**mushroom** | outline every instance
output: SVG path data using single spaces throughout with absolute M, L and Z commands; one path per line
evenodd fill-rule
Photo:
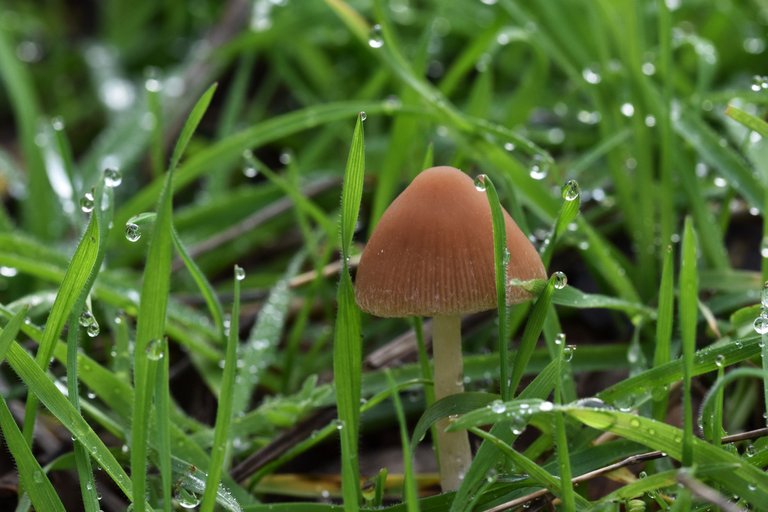
M 497 306 L 491 212 L 486 195 L 476 188 L 472 179 L 457 168 L 442 166 L 422 171 L 384 212 L 361 257 L 356 275 L 356 300 L 362 310 L 380 317 L 428 316 L 433 318 L 432 329 L 435 395 L 437 399 L 463 391 L 463 369 L 461 345 L 461 315 L 492 309 Z M 437 427 L 441 485 L 444 491 L 457 489 L 472 459 L 467 432 L 444 432 L 449 420 L 443 420 Z M 507 246 L 510 255 L 507 271 L 507 282 L 512 279 L 528 280 L 545 278 L 545 271 L 539 253 L 504 210 Z M 507 303 L 518 303 L 531 298 L 528 290 L 507 285 Z

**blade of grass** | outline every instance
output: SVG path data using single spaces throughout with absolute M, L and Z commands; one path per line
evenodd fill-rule
M 732 118 L 751 130 L 755 131 L 763 137 L 768 137 L 768 123 L 765 121 L 744 111 L 733 105 L 729 104 L 725 110 L 725 114 Z
M 673 325 L 674 303 L 674 278 L 673 255 L 672 247 L 668 246 L 664 256 L 661 279 L 659 288 L 656 327 L 656 342 L 653 367 L 658 367 L 670 361 L 672 356 L 671 342 Z M 655 401 L 653 408 L 655 419 L 662 421 L 666 416 L 669 392 L 666 388 L 663 393 L 654 397 Z
M 161 493 L 164 512 L 171 512 L 172 507 L 171 492 L 173 485 L 172 472 L 171 408 L 170 387 L 170 368 L 168 338 L 163 336 L 160 340 L 160 345 L 158 349 L 158 359 L 151 364 L 155 367 L 154 391 L 155 401 L 155 443 L 157 454 L 157 463 L 160 471 Z
M 563 413 L 556 413 L 553 415 L 554 423 L 554 440 L 560 472 L 560 495 L 563 502 L 563 506 L 565 510 L 575 510 L 575 495 L 572 480 L 572 474 L 565 425 L 565 418 Z M 557 368 L 557 374 L 554 385 L 554 396 L 555 404 L 561 405 L 563 400 L 563 391 L 564 379 L 567 376 L 565 367 L 567 363 L 565 359 L 565 336 L 559 336 L 556 340 L 558 352 L 555 361 Z
M 555 245 L 557 241 L 567 229 L 570 224 L 575 220 L 579 213 L 580 209 L 580 188 L 578 184 L 575 180 L 568 180 L 563 186 L 561 192 L 563 200 L 550 236 L 545 242 L 541 255 L 544 266 L 548 267 L 554 252 Z
M 237 371 L 239 336 L 240 293 L 240 282 L 244 277 L 244 270 L 235 265 L 234 297 L 221 387 L 215 425 L 210 468 L 201 505 L 200 512 L 212 512 L 216 503 L 215 499 L 222 473 L 226 466 L 230 444 L 229 433 L 229 428 L 232 417 L 233 390 Z
M 148 360 L 159 347 L 165 332 L 166 314 L 170 289 L 170 274 L 172 246 L 172 207 L 174 171 L 193 133 L 211 101 L 217 85 L 213 85 L 203 94 L 194 107 L 182 130 L 174 152 L 157 208 L 157 215 L 149 248 L 141 292 L 136 334 L 136 344 L 134 360 L 134 384 L 135 388 L 131 432 L 131 471 L 133 488 L 138 498 L 134 503 L 134 512 L 145 512 L 143 499 L 146 490 L 147 464 L 147 439 L 149 414 L 155 382 L 152 372 L 153 365 Z
M 21 328 L 30 306 L 24 306 L 15 314 L 11 317 L 3 329 L 0 333 L 0 364 L 4 361 L 8 350 Z
M 389 383 L 390 391 L 399 426 L 403 456 L 404 471 L 403 492 L 403 501 L 406 503 L 408 512 L 417 512 L 420 510 L 418 502 L 418 491 L 416 487 L 416 481 L 414 477 L 413 461 L 408 436 L 406 420 L 396 383 L 389 370 L 385 370 L 385 374 Z
M 500 364 L 500 386 L 501 398 L 506 401 L 510 398 L 511 390 L 509 386 L 510 382 L 508 327 L 509 312 L 506 299 L 507 291 L 507 269 L 510 256 L 507 248 L 505 220 L 495 186 L 488 175 L 479 175 L 476 180 L 485 190 L 491 213 L 494 254 L 494 266 L 497 301 L 498 327 L 498 349 Z
M 696 338 L 698 287 L 696 243 L 696 236 L 692 219 L 686 218 L 682 242 L 679 288 L 680 301 L 679 306 L 679 312 L 683 358 L 683 419 L 684 427 L 682 464 L 689 467 L 693 461 L 693 417 L 691 381 L 693 373 L 694 359 L 696 348 Z
M 360 490 L 359 485 L 358 438 L 361 390 L 362 358 L 360 314 L 355 301 L 354 290 L 348 267 L 352 237 L 359 210 L 365 169 L 363 124 L 364 116 L 361 112 L 357 118 L 351 144 L 343 183 L 341 211 L 339 222 L 340 242 L 343 264 L 337 294 L 337 314 L 334 339 L 333 358 L 334 381 L 340 430 L 342 461 L 342 485 L 344 508 L 353 512 L 359 509 Z

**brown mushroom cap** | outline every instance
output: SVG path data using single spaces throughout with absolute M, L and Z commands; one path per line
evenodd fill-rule
M 456 168 L 441 166 L 425 170 L 396 198 L 383 215 L 361 257 L 356 276 L 356 300 L 361 309 L 375 315 L 385 317 L 428 316 L 465 314 L 496 308 L 497 303 L 491 214 L 486 194 L 477 190 L 471 178 Z M 509 250 L 508 279 L 544 279 L 546 275 L 541 259 L 531 243 L 504 210 L 507 244 Z M 507 286 L 507 299 L 509 303 L 523 302 L 531 297 L 523 288 Z

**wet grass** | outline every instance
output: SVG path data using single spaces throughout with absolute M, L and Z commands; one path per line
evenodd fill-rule
M 38 9 L 13 1 L 0 14 L 0 360 L 0 425 L 5 450 L 0 469 L 19 491 L 0 496 L 0 508 L 19 510 L 293 510 L 501 510 L 553 504 L 563 510 L 763 509 L 768 501 L 767 463 L 768 273 L 768 176 L 765 69 L 767 9 L 761 2 L 633 2 L 628 0 L 395 2 L 234 0 L 228 2 L 105 4 L 92 15 L 52 2 Z M 486 175 L 490 205 L 505 207 L 539 249 L 551 279 L 533 284 L 535 300 L 464 319 L 465 393 L 434 402 L 427 358 L 428 320 L 382 319 L 362 314 L 354 303 L 354 270 L 365 242 L 389 203 L 420 170 L 432 162 Z M 439 494 L 429 434 L 446 415 L 472 434 L 476 455 L 457 492 Z M 496 268 L 505 259 L 497 231 Z

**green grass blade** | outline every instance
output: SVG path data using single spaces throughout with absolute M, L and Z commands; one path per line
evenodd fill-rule
M 664 452 L 673 459 L 682 461 L 684 449 L 683 438 L 685 434 L 682 430 L 667 424 L 632 414 L 606 409 L 596 409 L 573 406 L 563 406 L 563 410 L 572 417 L 593 428 L 614 433 L 622 437 L 642 444 L 652 449 Z M 714 446 L 697 438 L 693 438 L 693 462 L 698 467 L 705 468 L 716 465 L 729 465 L 731 470 L 718 472 L 717 481 L 726 489 L 758 507 L 768 502 L 768 475 L 758 468 L 750 464 L 745 464 L 739 456 L 719 447 Z
M 575 495 L 573 487 L 571 465 L 565 425 L 565 416 L 559 412 L 554 414 L 554 440 L 556 449 L 558 465 L 560 470 L 560 494 L 565 510 L 575 510 Z M 558 375 L 554 384 L 554 399 L 556 404 L 561 405 L 564 397 L 564 379 L 570 376 L 566 369 L 567 362 L 565 358 L 565 336 L 559 336 L 556 340 L 558 352 L 556 358 L 557 371 Z
M 403 456 L 404 471 L 403 494 L 403 499 L 407 506 L 408 512 L 419 512 L 418 495 L 414 474 L 412 452 L 410 448 L 407 429 L 407 425 L 403 408 L 394 378 L 388 369 L 386 374 L 399 426 Z
M 507 248 L 505 221 L 495 186 L 488 175 L 479 175 L 476 180 L 485 191 L 490 208 L 492 224 L 494 255 L 494 266 L 497 301 L 498 323 L 498 349 L 500 364 L 500 388 L 502 400 L 508 400 L 511 394 L 510 383 L 508 328 L 509 313 L 506 300 L 507 280 L 507 269 L 509 258 L 509 252 Z
M 342 258 L 343 264 L 337 294 L 337 312 L 334 341 L 333 356 L 334 381 L 340 429 L 342 456 L 342 489 L 345 508 L 355 512 L 359 507 L 359 494 L 358 435 L 361 391 L 362 357 L 360 314 L 356 304 L 354 290 L 347 262 L 351 240 L 359 210 L 364 172 L 364 139 L 362 127 L 362 115 L 358 114 L 343 185 L 340 224 Z
M 552 298 L 554 291 L 554 275 L 546 283 L 546 285 L 539 295 L 531 310 L 513 365 L 509 386 L 510 392 L 510 396 L 515 396 L 515 391 L 519 385 L 543 328 L 546 317 L 550 307 Z
M 56 342 L 62 329 L 79 298 L 89 290 L 97 271 L 100 258 L 100 247 L 103 231 L 101 212 L 101 201 L 98 200 L 86 229 L 77 247 L 61 283 L 46 323 L 45 331 L 36 355 L 36 359 L 40 368 L 47 368 Z M 31 440 L 37 409 L 37 400 L 32 396 L 27 401 L 23 431 L 27 439 Z M 103 180 L 95 191 L 95 197 L 100 199 L 103 188 Z
M 153 352 L 160 349 L 155 345 L 161 344 L 165 333 L 166 315 L 170 290 L 170 279 L 172 248 L 172 207 L 174 170 L 187 144 L 210 102 L 213 93 L 216 89 L 214 84 L 198 101 L 183 128 L 176 147 L 160 198 L 147 257 L 141 292 L 136 334 L 136 343 L 134 365 L 134 379 L 135 391 L 132 417 L 133 421 L 131 447 L 131 470 L 133 486 L 138 498 L 134 503 L 135 512 L 144 512 L 143 497 L 146 489 L 147 439 L 149 415 L 155 383 L 155 376 L 152 370 L 155 365 L 148 362 Z
M 164 512 L 170 512 L 172 508 L 171 493 L 173 485 L 172 476 L 172 452 L 171 425 L 172 419 L 170 389 L 170 360 L 168 337 L 160 339 L 160 346 L 158 350 L 157 360 L 151 363 L 155 368 L 154 372 L 155 376 L 154 388 L 155 404 L 155 443 L 157 454 L 157 462 L 160 472 L 161 493 Z
M 29 309 L 29 306 L 24 306 L 14 315 L 9 320 L 3 329 L 0 333 L 0 364 L 4 361 L 7 352 L 22 326 L 23 323 Z
M 23 435 L 15 421 L 4 397 L 0 397 L 0 427 L 6 445 L 16 463 L 19 478 L 36 510 L 56 512 L 65 512 L 64 506 L 56 491 L 25 440 Z M 9 330 L 6 328 L 3 333 Z
M 234 271 L 235 275 L 234 284 L 234 299 L 229 330 L 223 374 L 215 425 L 210 468 L 201 505 L 200 512 L 212 512 L 216 502 L 216 495 L 223 470 L 224 471 L 230 445 L 229 428 L 232 417 L 233 390 L 235 386 L 235 377 L 237 372 L 239 337 L 240 291 L 240 282 L 244 277 L 244 270 L 236 265 Z
M 194 133 L 206 112 L 217 88 L 217 84 L 213 83 L 203 94 L 198 100 L 189 115 L 185 123 L 179 136 L 170 160 L 169 170 L 175 170 Z
M 571 179 L 564 184 L 561 191 L 563 202 L 558 213 L 552 232 L 546 241 L 541 254 L 541 257 L 545 267 L 548 267 L 552 257 L 557 240 L 565 233 L 569 225 L 575 220 L 579 213 L 580 209 L 580 188 L 578 182 Z
M 732 118 L 751 130 L 755 131 L 763 137 L 768 137 L 768 123 L 764 120 L 750 114 L 732 105 L 728 105 L 726 109 L 725 114 Z
M 696 243 L 696 234 L 690 216 L 685 222 L 682 244 L 679 289 L 680 300 L 679 307 L 679 312 L 683 358 L 683 411 L 684 417 L 683 456 L 682 461 L 685 466 L 690 466 L 693 461 L 693 416 L 691 383 L 696 345 L 696 336 L 698 293 L 698 285 Z
M 659 290 L 656 325 L 656 342 L 653 367 L 658 367 L 670 361 L 672 356 L 671 347 L 674 307 L 674 277 L 673 252 L 670 245 L 665 253 Z M 666 416 L 666 411 L 668 403 L 668 392 L 664 392 L 661 396 L 655 395 L 654 416 L 657 420 L 663 420 Z

